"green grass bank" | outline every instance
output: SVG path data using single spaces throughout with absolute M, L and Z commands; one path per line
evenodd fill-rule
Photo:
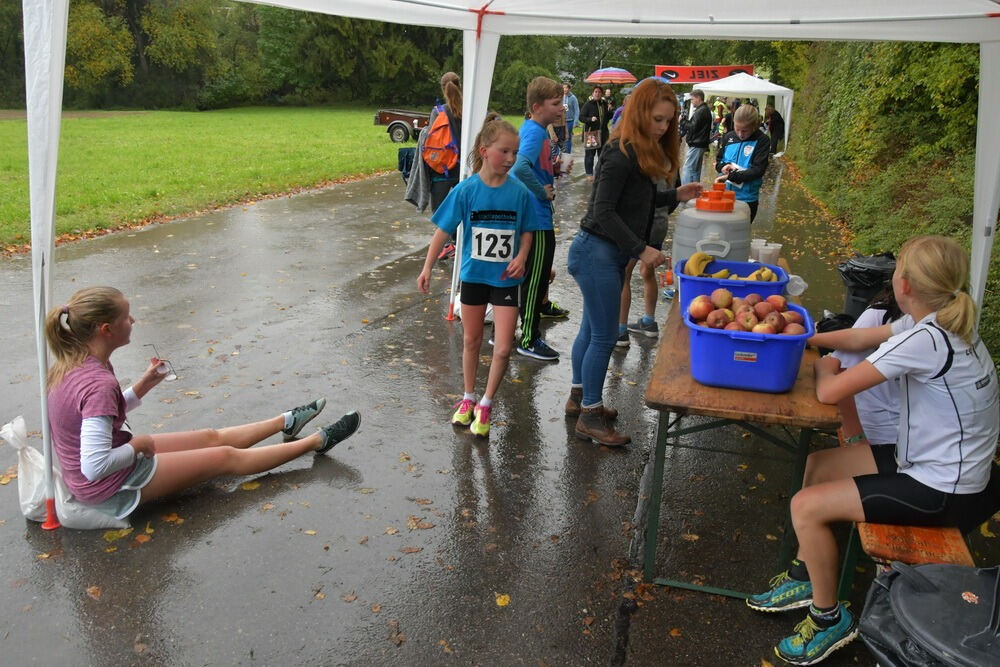
M 62 123 L 57 185 L 56 222 L 58 235 L 109 228 L 160 216 L 172 216 L 274 193 L 309 187 L 351 176 L 364 175 L 395 168 L 397 148 L 387 137 L 383 127 L 373 125 L 374 108 L 338 107 L 330 108 L 243 108 L 204 112 L 67 112 Z M 11 118 L 0 120 L 0 190 L 0 247 L 27 243 L 30 235 L 26 122 L 21 114 L 10 113 Z

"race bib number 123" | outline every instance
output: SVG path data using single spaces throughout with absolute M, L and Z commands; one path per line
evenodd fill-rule
M 513 257 L 513 230 L 503 230 L 485 227 L 471 227 L 472 239 L 471 258 L 482 261 L 497 262 L 509 262 Z

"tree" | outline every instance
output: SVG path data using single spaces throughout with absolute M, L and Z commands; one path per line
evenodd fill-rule
M 134 43 L 122 17 L 106 16 L 98 6 L 87 2 L 76 2 L 70 5 L 68 28 L 65 79 L 67 86 L 88 95 L 114 83 L 125 86 L 132 82 L 134 72 L 130 57 Z

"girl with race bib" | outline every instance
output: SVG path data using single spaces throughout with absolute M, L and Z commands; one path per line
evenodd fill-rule
M 431 270 L 444 243 L 462 226 L 461 269 L 461 317 L 464 330 L 463 368 L 464 396 L 457 404 L 451 420 L 454 425 L 469 426 L 473 434 L 484 437 L 489 435 L 492 403 L 506 371 L 513 344 L 520 300 L 520 288 L 533 235 L 537 228 L 531 192 L 515 179 L 508 178 L 508 173 L 515 162 L 519 141 L 517 129 L 497 116 L 490 116 L 477 137 L 469 158 L 474 174 L 457 185 L 431 217 L 438 227 L 431 240 L 423 269 L 416 282 L 421 292 L 429 293 Z M 477 366 L 483 335 L 486 304 L 492 304 L 494 321 L 494 347 L 486 388 L 480 400 L 475 393 Z
M 747 598 L 750 608 L 771 613 L 808 607 L 808 616 L 774 648 L 778 656 L 793 664 L 815 664 L 858 635 L 858 618 L 837 598 L 838 548 L 832 528 L 835 523 L 848 521 L 921 526 L 955 526 L 966 533 L 993 515 L 1000 504 L 1000 475 L 993 459 L 1000 430 L 997 376 L 992 358 L 976 331 L 976 305 L 964 288 L 968 277 L 969 257 L 955 241 L 938 235 L 912 238 L 901 248 L 891 283 L 898 306 L 909 317 L 871 328 L 844 330 L 839 348 L 859 350 L 879 346 L 866 359 L 840 373 L 838 359 L 828 356 L 815 361 L 817 400 L 831 405 L 886 381 L 900 380 L 899 424 L 894 447 L 862 445 L 824 450 L 810 455 L 813 478 L 791 500 L 791 519 L 800 548 L 789 569 L 772 578 L 770 591 Z

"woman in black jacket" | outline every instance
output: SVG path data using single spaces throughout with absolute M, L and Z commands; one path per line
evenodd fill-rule
M 598 146 L 587 149 L 586 134 L 584 135 L 585 157 L 585 171 L 589 181 L 593 181 L 594 165 L 595 158 L 600 154 L 601 149 L 608 140 L 609 136 L 608 124 L 611 118 L 613 111 L 603 97 L 603 91 L 599 86 L 595 86 L 591 97 L 583 106 L 580 111 L 580 118 L 584 132 L 600 131 L 600 141 Z
M 665 81 L 651 78 L 643 81 L 633 90 L 620 122 L 612 134 L 595 172 L 596 180 L 585 217 L 569 251 L 568 269 L 579 285 L 583 296 L 583 313 L 580 330 L 572 349 L 572 384 L 565 414 L 579 417 L 575 429 L 577 436 L 608 446 L 621 446 L 629 442 L 629 437 L 614 430 L 611 424 L 618 412 L 604 407 L 602 395 L 609 360 L 617 338 L 619 309 L 625 265 L 634 257 L 655 268 L 666 260 L 661 252 L 648 244 L 654 208 L 698 197 L 702 188 L 701 183 L 693 183 L 658 194 L 654 183 L 661 178 L 672 184 L 679 167 L 679 145 L 676 95 Z

